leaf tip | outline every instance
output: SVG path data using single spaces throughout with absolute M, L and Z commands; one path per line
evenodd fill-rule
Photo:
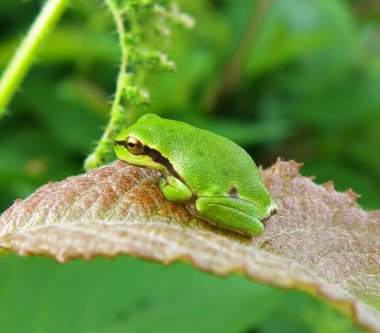
M 346 191 L 340 192 L 347 197 L 351 203 L 357 203 L 357 199 L 361 197 L 362 196 L 356 193 L 350 188 Z M 331 192 L 335 192 L 339 193 L 336 189 L 333 181 L 328 181 L 320 185 L 324 188 L 324 189 L 331 193 Z
M 322 187 L 328 191 L 335 191 L 335 187 L 333 181 L 328 181 L 326 182 L 321 184 Z
M 361 197 L 361 195 L 356 193 L 351 189 L 353 188 L 350 188 L 346 191 L 342 193 L 345 193 L 352 201 L 356 202 L 357 199 Z
M 274 173 L 282 174 L 286 174 L 288 176 L 292 177 L 296 177 L 300 175 L 300 169 L 302 168 L 303 164 L 303 163 L 296 162 L 295 160 L 291 160 L 287 161 L 282 160 L 281 157 L 278 157 L 275 163 L 271 168 Z

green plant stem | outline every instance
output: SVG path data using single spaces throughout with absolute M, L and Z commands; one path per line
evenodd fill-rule
M 125 125 L 126 118 L 121 103 L 122 98 L 125 85 L 125 78 L 128 61 L 128 52 L 125 44 L 126 38 L 126 34 L 122 15 L 114 0 L 105 0 L 106 3 L 114 19 L 117 29 L 122 56 L 116 87 L 115 95 L 112 103 L 110 120 L 104 132 L 93 153 L 87 157 L 84 165 L 86 170 L 92 169 L 98 167 L 103 164 L 108 154 L 113 153 L 109 151 L 112 146 L 113 139 L 122 126 Z
M 8 66 L 5 70 L 0 81 L 0 117 L 4 114 L 7 106 L 31 65 L 39 48 L 49 32 L 59 19 L 68 4 L 69 0 L 48 0 L 30 29 Z
M 124 76 L 126 72 L 128 60 L 128 55 L 127 50 L 125 45 L 126 35 L 124 26 L 123 19 L 119 10 L 115 4 L 114 0 L 105 0 L 114 18 L 118 33 L 120 46 L 122 55 L 122 59 L 119 73 L 117 83 L 117 87 L 114 99 L 111 110 L 111 121 L 113 115 L 118 112 L 121 100 L 124 84 Z

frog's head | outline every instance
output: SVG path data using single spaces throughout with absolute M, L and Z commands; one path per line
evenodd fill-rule
M 168 173 L 167 167 L 168 163 L 167 159 L 161 155 L 161 153 L 155 148 L 154 144 L 156 135 L 154 135 L 157 130 L 157 124 L 163 119 L 158 116 L 153 114 L 147 114 L 142 117 L 135 123 L 117 135 L 114 141 L 114 149 L 116 154 L 119 159 L 128 163 L 131 164 L 159 171 L 164 174 Z

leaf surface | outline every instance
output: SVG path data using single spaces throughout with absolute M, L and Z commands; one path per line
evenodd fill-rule
M 380 211 L 364 212 L 356 202 L 357 195 L 350 191 L 338 193 L 330 182 L 319 186 L 312 179 L 301 176 L 298 163 L 278 161 L 270 169 L 260 171 L 264 181 L 278 205 L 278 213 L 267 220 L 265 230 L 259 237 L 249 237 L 222 230 L 192 216 L 184 205 L 173 203 L 164 199 L 157 186 L 159 175 L 155 171 L 134 167 L 118 161 L 82 175 L 70 177 L 59 183 L 48 183 L 24 200 L 19 200 L 0 216 L 0 248 L 24 255 L 36 254 L 48 256 L 62 262 L 77 258 L 90 259 L 98 256 L 111 257 L 121 254 L 131 255 L 168 264 L 179 260 L 189 262 L 200 270 L 223 276 L 232 273 L 240 273 L 251 279 L 276 287 L 301 289 L 323 299 L 352 317 L 358 325 L 373 332 L 380 332 L 380 298 Z

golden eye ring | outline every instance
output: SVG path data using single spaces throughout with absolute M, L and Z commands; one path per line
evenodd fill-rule
M 131 154 L 136 155 L 142 155 L 143 153 L 143 144 L 137 139 L 133 137 L 129 136 L 128 136 L 126 140 L 126 145 L 127 149 Z

